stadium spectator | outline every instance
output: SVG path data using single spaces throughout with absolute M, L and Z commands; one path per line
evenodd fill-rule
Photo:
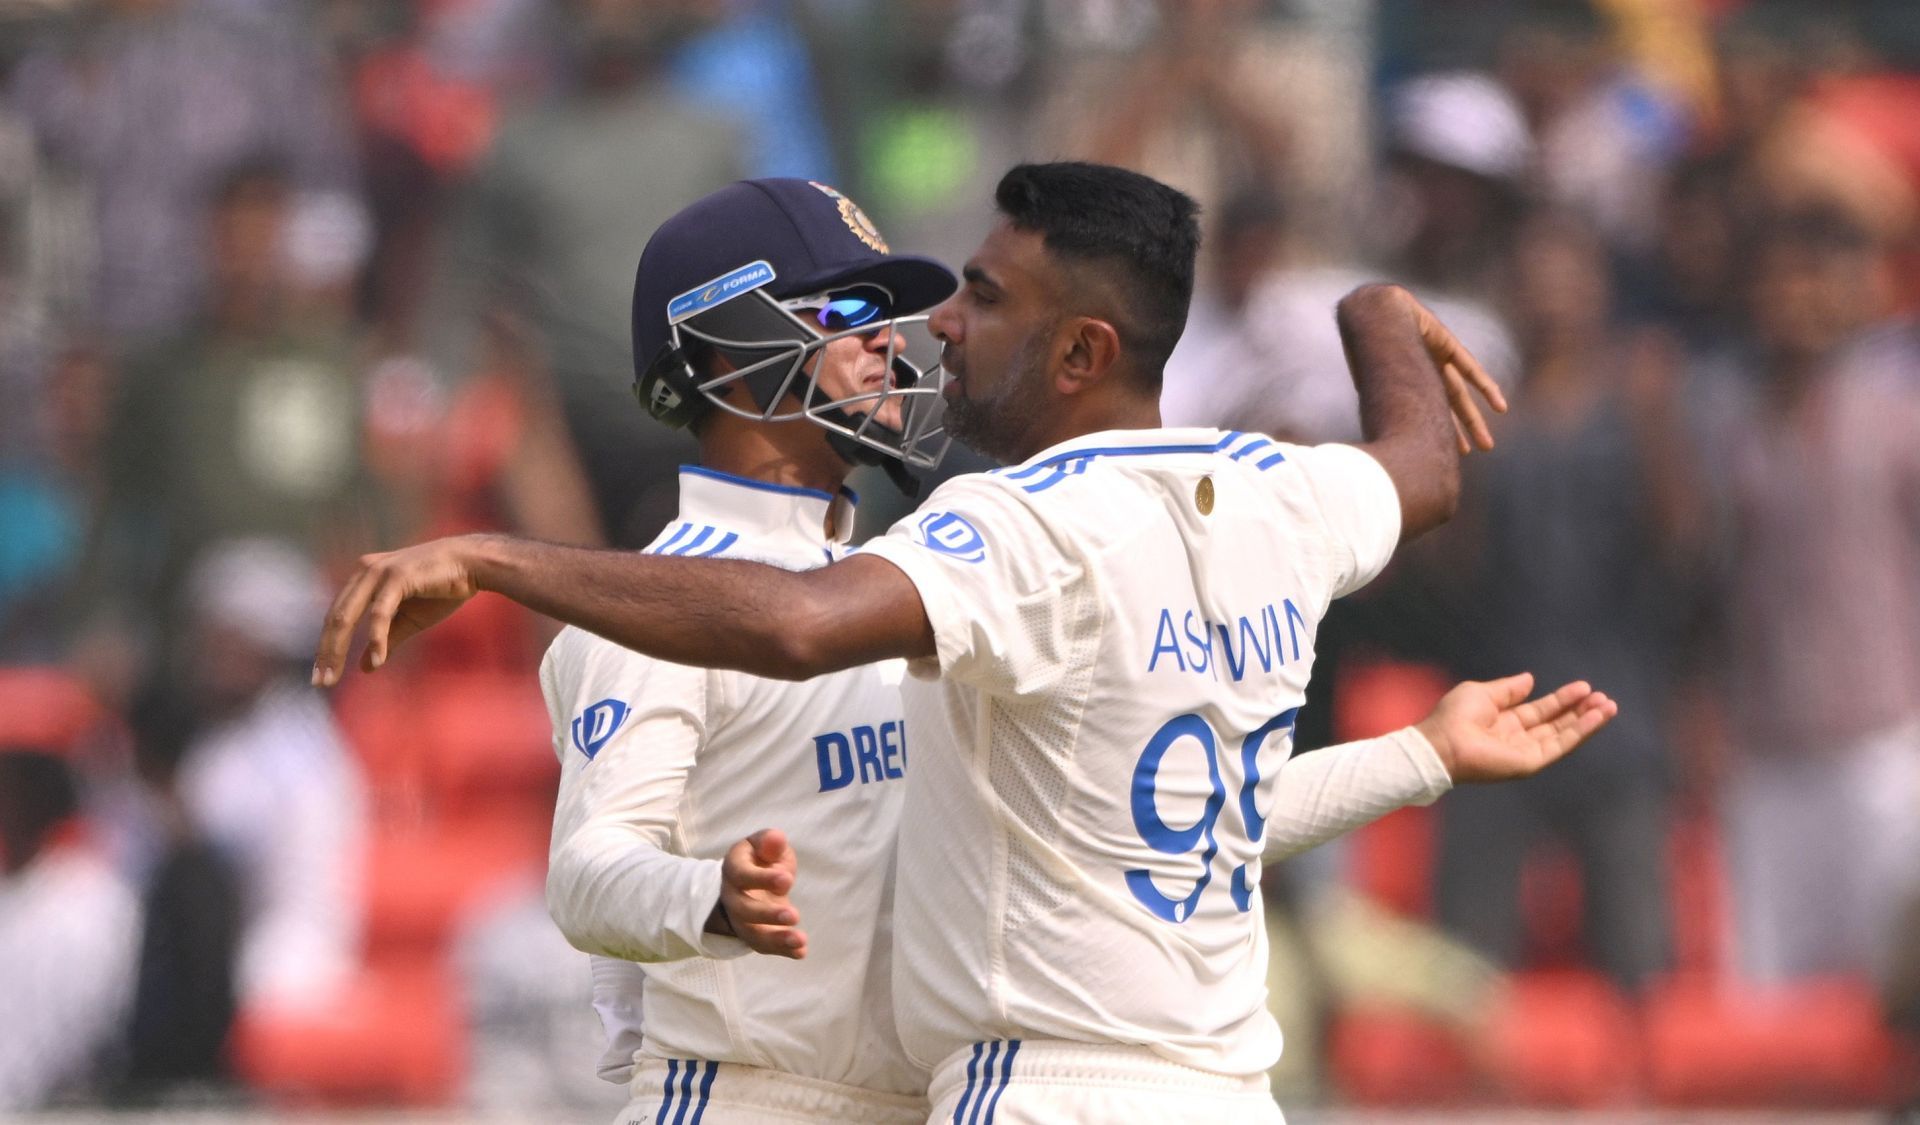
M 202 725 L 182 756 L 172 783 L 192 832 L 213 844 L 239 875 L 242 917 L 235 981 L 240 1007 L 311 1009 L 325 1004 L 358 964 L 365 804 L 361 780 L 323 699 L 299 683 L 326 588 L 310 562 L 291 546 L 265 539 L 216 543 L 195 562 L 187 587 L 194 631 L 183 659 L 193 670 Z
M 340 247 L 352 247 L 351 230 L 363 222 L 355 189 L 355 159 L 332 72 L 298 18 L 283 13 L 243 15 L 187 0 L 109 0 L 73 22 L 72 35 L 42 34 L 38 49 L 18 66 L 10 96 L 51 162 L 78 174 L 92 199 L 93 313 L 98 324 L 121 341 L 171 334 L 188 326 L 202 309 L 213 277 L 202 220 L 207 202 L 235 163 L 268 157 L 289 169 L 289 189 L 318 216 L 342 216 L 333 235 Z
M 0 456 L 0 660 L 53 661 L 63 656 L 66 618 L 73 612 L 65 597 L 98 508 L 103 477 L 100 468 L 101 442 L 111 395 L 111 370 L 105 355 L 96 347 L 75 343 L 54 356 L 32 393 L 6 405 L 20 432 Z
M 1498 428 L 1499 456 L 1467 466 L 1471 479 L 1450 558 L 1468 588 L 1456 672 L 1469 676 L 1499 668 L 1525 667 L 1550 680 L 1577 665 L 1622 701 L 1622 717 L 1588 756 L 1514 786 L 1467 792 L 1441 812 L 1436 903 L 1441 924 L 1508 968 L 1523 968 L 1522 868 L 1544 840 L 1569 847 L 1581 873 L 1586 953 L 1619 987 L 1635 992 L 1670 964 L 1664 848 L 1668 833 L 1668 757 L 1663 723 L 1678 641 L 1673 625 L 1684 602 L 1680 561 L 1692 520 L 1675 405 L 1675 363 L 1655 340 L 1634 338 L 1616 327 L 1606 254 L 1598 229 L 1575 212 L 1541 211 L 1522 221 L 1512 252 L 1508 305 L 1521 339 L 1525 371 L 1511 416 Z
M 1577 211 L 1598 227 L 1614 252 L 1645 252 L 1655 234 L 1662 170 L 1689 135 L 1687 107 L 1628 66 L 1614 46 L 1608 25 L 1594 9 L 1584 4 L 1556 4 L 1525 13 L 1508 32 L 1499 51 L 1499 75 L 1521 106 L 1533 138 L 1536 162 L 1530 177 L 1536 190 L 1555 203 Z
M 675 466 L 692 448 L 650 430 L 632 406 L 628 346 L 632 266 L 648 234 L 684 203 L 741 175 L 741 147 L 730 119 L 686 104 L 671 92 L 660 70 L 664 51 L 676 41 L 678 20 L 702 7 L 688 0 L 664 4 L 628 0 L 572 1 L 577 86 L 506 122 L 455 216 L 438 306 L 436 358 L 445 370 L 466 371 L 473 361 L 476 315 L 497 304 L 533 325 L 544 368 L 551 371 L 606 534 L 614 542 L 646 542 L 671 514 Z
M 120 599 L 170 612 L 189 561 L 210 543 L 232 536 L 273 535 L 289 539 L 318 557 L 356 553 L 373 545 L 361 447 L 362 385 L 349 333 L 330 317 L 316 316 L 305 274 L 288 250 L 295 209 L 290 180 L 273 164 L 247 164 L 229 173 L 205 219 L 214 289 L 208 313 L 192 329 L 127 359 L 107 443 L 108 489 L 100 566 Z
M 17 668 L 0 670 L 0 966 L 0 1012 L 4 1012 L 9 1033 L 0 1036 L 0 1112 L 32 1111 L 57 1099 L 100 1090 L 105 1058 L 122 1040 L 133 991 L 141 908 L 135 891 L 87 839 L 74 756 L 99 715 L 81 687 L 57 673 Z
M 472 1053 L 464 1099 L 471 1108 L 494 1115 L 551 1116 L 562 1108 L 582 1120 L 601 1120 L 618 1111 L 627 1096 L 623 1088 L 600 1079 L 589 1061 L 607 1052 L 607 1041 L 595 1012 L 588 956 L 570 946 L 547 912 L 543 886 L 538 880 L 508 884 L 474 910 L 455 939 L 454 958 L 462 979 L 473 1031 Z
M 1365 175 L 1365 147 L 1355 141 L 1368 135 L 1365 62 L 1355 51 L 1350 18 L 1325 5 L 1268 5 L 1252 0 L 1164 0 L 1119 5 L 1084 1 L 1048 6 L 1042 77 L 1046 81 L 1028 150 L 1132 167 L 1189 192 L 1210 215 L 1244 194 L 1269 193 L 1306 220 L 1291 231 L 1296 239 L 1318 253 L 1343 253 L 1357 189 Z
M 1749 409 L 1731 416 L 1708 455 L 1724 466 L 1727 548 L 1720 666 L 1732 745 L 1720 803 L 1733 888 L 1739 965 L 1755 981 L 1778 981 L 1831 973 L 1880 976 L 1888 972 L 1895 913 L 1920 864 L 1920 630 L 1920 435 L 1920 379 L 1882 367 L 1913 351 L 1885 348 L 1867 333 L 1887 305 L 1885 248 L 1847 216 L 1826 210 L 1774 217 L 1763 230 L 1748 273 L 1755 349 L 1743 375 L 1753 384 Z

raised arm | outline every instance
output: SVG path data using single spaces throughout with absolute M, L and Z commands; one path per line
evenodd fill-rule
M 1460 497 L 1458 456 L 1472 447 L 1491 448 L 1493 440 L 1469 394 L 1469 386 L 1483 395 L 1496 410 L 1505 410 L 1505 402 L 1493 381 L 1446 327 L 1404 289 L 1393 285 L 1365 285 L 1344 298 L 1337 308 L 1337 323 L 1360 401 L 1364 449 L 1384 466 L 1400 497 L 1403 542 L 1449 520 Z
M 565 547 L 493 535 L 471 535 L 438 540 L 386 554 L 366 556 L 329 611 L 315 660 L 313 683 L 327 687 L 340 680 L 356 627 L 364 616 L 369 630 L 362 668 L 372 672 L 385 662 L 393 646 L 442 620 L 479 591 L 492 591 L 560 621 L 588 630 L 624 647 L 674 663 L 740 670 L 767 677 L 797 680 L 885 658 L 929 656 L 935 652 L 932 629 L 915 587 L 894 565 L 860 555 L 813 571 L 795 572 L 749 562 L 685 558 Z

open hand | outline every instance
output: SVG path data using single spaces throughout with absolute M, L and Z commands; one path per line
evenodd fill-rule
M 1532 776 L 1573 750 L 1617 715 L 1617 704 L 1584 682 L 1572 682 L 1537 700 L 1526 700 L 1534 681 L 1530 672 L 1488 682 L 1464 682 L 1451 689 L 1416 727 L 1429 739 L 1455 783 L 1507 780 Z
M 733 934 L 756 952 L 802 960 L 806 953 L 806 935 L 798 927 L 800 914 L 787 897 L 797 877 L 797 856 L 780 829 L 764 829 L 734 844 L 723 859 L 720 905 Z
M 328 613 L 311 674 L 314 686 L 333 686 L 342 674 L 355 630 L 362 617 L 367 620 L 368 640 L 360 664 L 369 673 L 383 665 L 393 647 L 445 619 L 479 591 L 473 570 L 482 536 L 465 536 L 432 541 L 393 552 L 361 556 L 360 569 L 341 590 Z
M 1435 315 L 1408 292 L 1405 298 L 1427 351 L 1442 379 L 1444 391 L 1453 417 L 1461 454 L 1494 449 L 1494 438 L 1471 392 L 1477 392 L 1497 413 L 1507 413 L 1508 405 L 1499 387 L 1479 362 Z

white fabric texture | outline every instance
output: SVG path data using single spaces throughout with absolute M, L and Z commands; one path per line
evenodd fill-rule
M 1417 729 L 1410 727 L 1376 738 L 1338 745 L 1292 757 L 1278 776 L 1275 810 L 1267 814 L 1268 831 L 1262 854 L 1262 863 L 1274 863 L 1318 845 L 1407 805 L 1429 805 L 1452 788 L 1452 781 L 1431 743 Z
M 1145 1048 L 1055 1041 L 983 1042 L 950 1057 L 935 1068 L 929 1092 L 933 1110 L 929 1123 L 962 1121 L 993 1125 L 1061 1125 L 1068 1122 L 1151 1122 L 1172 1125 L 1281 1125 L 1283 1119 L 1265 1075 L 1227 1077 L 1170 1062 Z
M 70 1085 L 88 1079 L 99 1054 L 123 1035 L 135 987 L 141 929 L 141 909 L 135 890 L 99 856 L 81 847 L 56 846 L 41 853 L 21 871 L 0 880 L 0 1008 L 9 1031 L 0 1037 L 0 1112 L 38 1109 Z
M 822 1125 L 921 1125 L 928 1120 L 925 1096 L 886 1094 L 755 1067 L 685 1059 L 643 1059 L 636 1069 L 631 1085 L 631 1100 L 614 1120 L 614 1125 L 661 1121 L 705 1125 L 794 1125 L 801 1122 Z
M 894 562 L 916 585 L 936 637 L 938 658 L 913 662 L 906 698 L 915 758 L 901 834 L 895 987 L 900 1028 L 909 1056 L 928 1066 L 977 1041 L 1014 1038 L 1145 1045 L 1170 1061 L 1228 1076 L 1263 1073 L 1280 1054 L 1280 1031 L 1264 1005 L 1266 956 L 1258 884 L 1262 845 L 1293 730 L 1313 659 L 1314 630 L 1334 596 L 1361 586 L 1384 567 L 1399 537 L 1399 503 L 1386 472 L 1358 449 L 1282 445 L 1262 436 L 1206 430 L 1146 430 L 1086 434 L 1009 469 L 951 480 L 865 552 Z
M 926 1076 L 904 1058 L 895 1036 L 889 990 L 893 847 L 908 760 L 899 692 L 903 663 L 883 662 L 795 683 L 673 665 L 635 654 L 575 628 L 559 635 L 542 665 L 542 682 L 562 771 L 549 864 L 548 911 L 577 949 L 639 964 L 639 973 L 603 960 L 594 962 L 595 999 L 610 1045 L 599 1065 L 601 1076 L 625 1081 L 637 1056 L 737 1063 L 880 1092 L 919 1095 Z M 682 471 L 680 516 L 649 549 L 653 553 L 750 559 L 797 570 L 822 565 L 845 551 L 825 533 L 833 497 L 690 468 Z M 730 845 L 767 826 L 786 832 L 800 860 L 792 897 L 810 944 L 802 961 L 746 953 L 743 942 L 703 932 L 719 896 L 720 862 Z M 840 511 L 834 526 L 852 526 Z

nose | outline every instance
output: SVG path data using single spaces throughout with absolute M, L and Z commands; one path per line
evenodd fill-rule
M 929 315 L 928 328 L 935 338 L 946 344 L 958 344 L 962 333 L 956 295 L 941 304 Z
M 896 337 L 898 330 L 892 322 L 888 322 L 873 331 L 861 337 L 864 348 L 869 351 L 879 353 L 887 351 Z

